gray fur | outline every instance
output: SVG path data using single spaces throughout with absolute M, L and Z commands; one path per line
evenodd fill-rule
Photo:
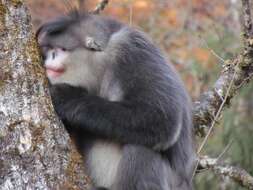
M 111 102 L 119 102 L 128 101 L 156 109 L 164 121 L 163 125 L 167 127 L 161 132 L 154 125 L 153 137 L 144 142 L 145 136 L 139 139 L 129 134 L 129 142 L 133 141 L 137 143 L 119 143 L 115 140 L 99 139 L 95 138 L 89 142 L 90 146 L 84 150 L 86 166 L 95 186 L 116 190 L 192 190 L 191 175 L 195 156 L 192 139 L 192 126 L 191 103 L 183 85 L 174 68 L 168 64 L 161 53 L 143 33 L 111 19 L 94 15 L 86 15 L 72 16 L 63 18 L 43 26 L 38 33 L 38 40 L 41 47 L 58 47 L 66 49 L 70 54 L 62 63 L 66 69 L 65 73 L 59 77 L 50 81 L 54 84 L 65 83 L 87 89 L 89 93 L 103 98 Z M 98 47 L 87 45 L 87 38 L 94 40 L 93 45 L 99 43 Z M 62 31 L 62 35 L 48 35 L 58 30 Z M 119 118 L 124 123 L 129 121 Z

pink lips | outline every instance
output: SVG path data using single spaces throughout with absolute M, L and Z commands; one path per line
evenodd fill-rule
M 54 77 L 52 78 L 58 77 L 64 73 L 65 71 L 65 69 L 63 68 L 57 68 L 46 66 L 46 72 L 48 77 Z

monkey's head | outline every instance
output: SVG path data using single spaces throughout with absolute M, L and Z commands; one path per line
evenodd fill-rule
M 96 88 L 98 85 L 100 79 L 105 68 L 106 58 L 105 50 L 112 33 L 119 28 L 119 25 L 110 20 L 96 15 L 85 13 L 73 13 L 56 19 L 50 22 L 43 24 L 38 30 L 36 34 L 38 43 L 40 47 L 44 62 L 44 65 L 46 69 L 47 76 L 52 84 L 61 83 L 67 83 L 76 86 L 82 86 L 88 89 Z

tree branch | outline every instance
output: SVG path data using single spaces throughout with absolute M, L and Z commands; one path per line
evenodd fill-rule
M 92 12 L 92 13 L 97 14 L 99 14 L 103 9 L 104 11 L 104 9 L 109 2 L 109 0 L 101 0 L 99 4 L 98 2 L 98 4 Z
M 253 40 L 251 18 L 251 14 L 248 0 L 242 0 L 243 4 L 243 32 L 244 50 L 233 60 L 227 60 L 224 62 L 222 70 L 218 79 L 215 83 L 212 89 L 206 92 L 201 96 L 200 100 L 195 102 L 194 107 L 194 120 L 195 130 L 196 134 L 204 137 L 211 126 L 213 122 L 217 122 L 216 119 L 220 117 L 224 107 L 229 106 L 230 101 L 237 92 L 242 87 L 247 83 L 253 78 Z M 233 81 L 230 88 L 230 84 L 233 79 Z
M 0 189 L 42 189 L 46 190 L 50 189 L 75 190 L 84 189 L 87 185 L 86 175 L 84 173 L 82 160 L 77 152 L 71 143 L 68 135 L 61 123 L 57 118 L 50 100 L 46 77 L 41 62 L 36 41 L 32 32 L 31 18 L 22 0 L 4 0 L 0 2 L 0 103 Z
M 241 88 L 253 78 L 253 39 L 252 26 L 250 6 L 249 0 L 242 0 L 243 27 L 243 36 L 244 48 L 242 52 L 233 60 L 226 60 L 223 65 L 221 73 L 218 79 L 215 83 L 213 88 L 206 92 L 201 96 L 200 100 L 195 102 L 194 109 L 194 122 L 196 135 L 205 136 L 205 137 L 199 148 L 198 153 L 199 154 L 207 141 L 211 133 L 213 128 L 219 119 L 225 106 L 229 106 L 231 100 L 234 96 L 239 90 Z M 214 159 L 206 157 L 203 157 L 197 161 L 198 167 L 209 168 L 213 170 L 216 174 L 230 177 L 232 179 L 238 182 L 243 186 L 249 189 L 253 189 L 253 177 L 244 170 L 237 167 L 225 165 L 218 165 L 218 159 Z M 197 165 L 195 169 L 197 169 Z
M 242 8 L 243 20 L 244 22 L 242 26 L 243 26 L 244 36 L 244 38 L 249 39 L 252 35 L 252 26 L 251 13 L 249 0 L 242 0 Z
M 199 162 L 199 166 L 203 169 L 210 169 L 216 173 L 217 174 L 226 177 L 226 176 L 232 179 L 240 184 L 240 185 L 245 187 L 251 190 L 253 189 L 253 177 L 243 169 L 233 166 L 221 164 L 219 164 L 219 160 L 215 158 L 211 158 L 207 156 L 204 156 L 200 158 Z

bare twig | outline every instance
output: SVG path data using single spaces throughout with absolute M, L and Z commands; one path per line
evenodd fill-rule
M 220 154 L 217 159 L 219 162 L 221 159 L 227 152 L 231 147 L 234 141 L 233 140 L 230 142 L 229 143 Z
M 229 86 L 227 90 L 226 94 L 219 108 L 211 125 L 211 126 L 208 131 L 202 143 L 199 148 L 197 153 L 199 154 L 203 148 L 207 141 L 212 131 L 214 126 L 215 126 L 215 124 L 218 119 L 218 117 L 219 117 L 224 105 L 225 105 L 227 99 L 229 94 L 234 81 L 236 75 L 236 71 L 235 70 L 232 78 L 232 79 L 229 84 Z
M 132 26 L 133 20 L 133 5 L 132 0 L 130 1 L 129 10 L 129 25 Z
M 78 0 L 78 5 L 79 9 L 82 9 L 84 7 L 85 1 L 86 0 Z
M 99 4 L 98 2 L 98 4 L 92 12 L 94 14 L 99 14 L 103 9 L 104 11 L 104 9 L 109 2 L 109 0 L 101 0 Z
M 63 3 L 65 7 L 66 11 L 66 13 L 68 13 L 74 10 L 75 10 L 76 6 L 74 3 L 68 0 L 63 0 Z
M 204 156 L 200 158 L 199 163 L 200 167 L 206 169 L 204 168 L 210 169 L 216 173 L 217 174 L 222 176 L 226 176 L 233 180 L 237 182 L 241 185 L 249 189 L 253 189 L 253 177 L 243 169 L 234 166 L 226 165 L 219 164 L 219 159 L 217 158 L 209 158 L 208 156 Z
M 223 63 L 226 61 L 222 58 L 222 57 L 217 54 L 219 53 L 217 53 L 210 47 L 209 46 L 205 39 L 200 36 L 200 38 L 203 42 L 205 46 L 209 49 L 212 54 Z
M 217 112 L 212 122 L 211 126 L 208 130 L 207 134 L 206 135 L 197 152 L 197 153 L 200 157 L 200 152 L 201 152 L 209 137 L 215 125 L 217 120 L 218 120 L 218 116 L 219 117 L 224 105 L 225 105 L 227 99 L 232 86 L 234 82 L 234 79 L 236 75 L 236 71 L 234 71 L 234 74 L 232 79 L 229 84 L 229 86 L 227 90 L 226 94 Z M 199 160 L 197 160 L 197 162 L 193 172 L 192 179 L 193 179 L 197 170 L 199 164 Z

